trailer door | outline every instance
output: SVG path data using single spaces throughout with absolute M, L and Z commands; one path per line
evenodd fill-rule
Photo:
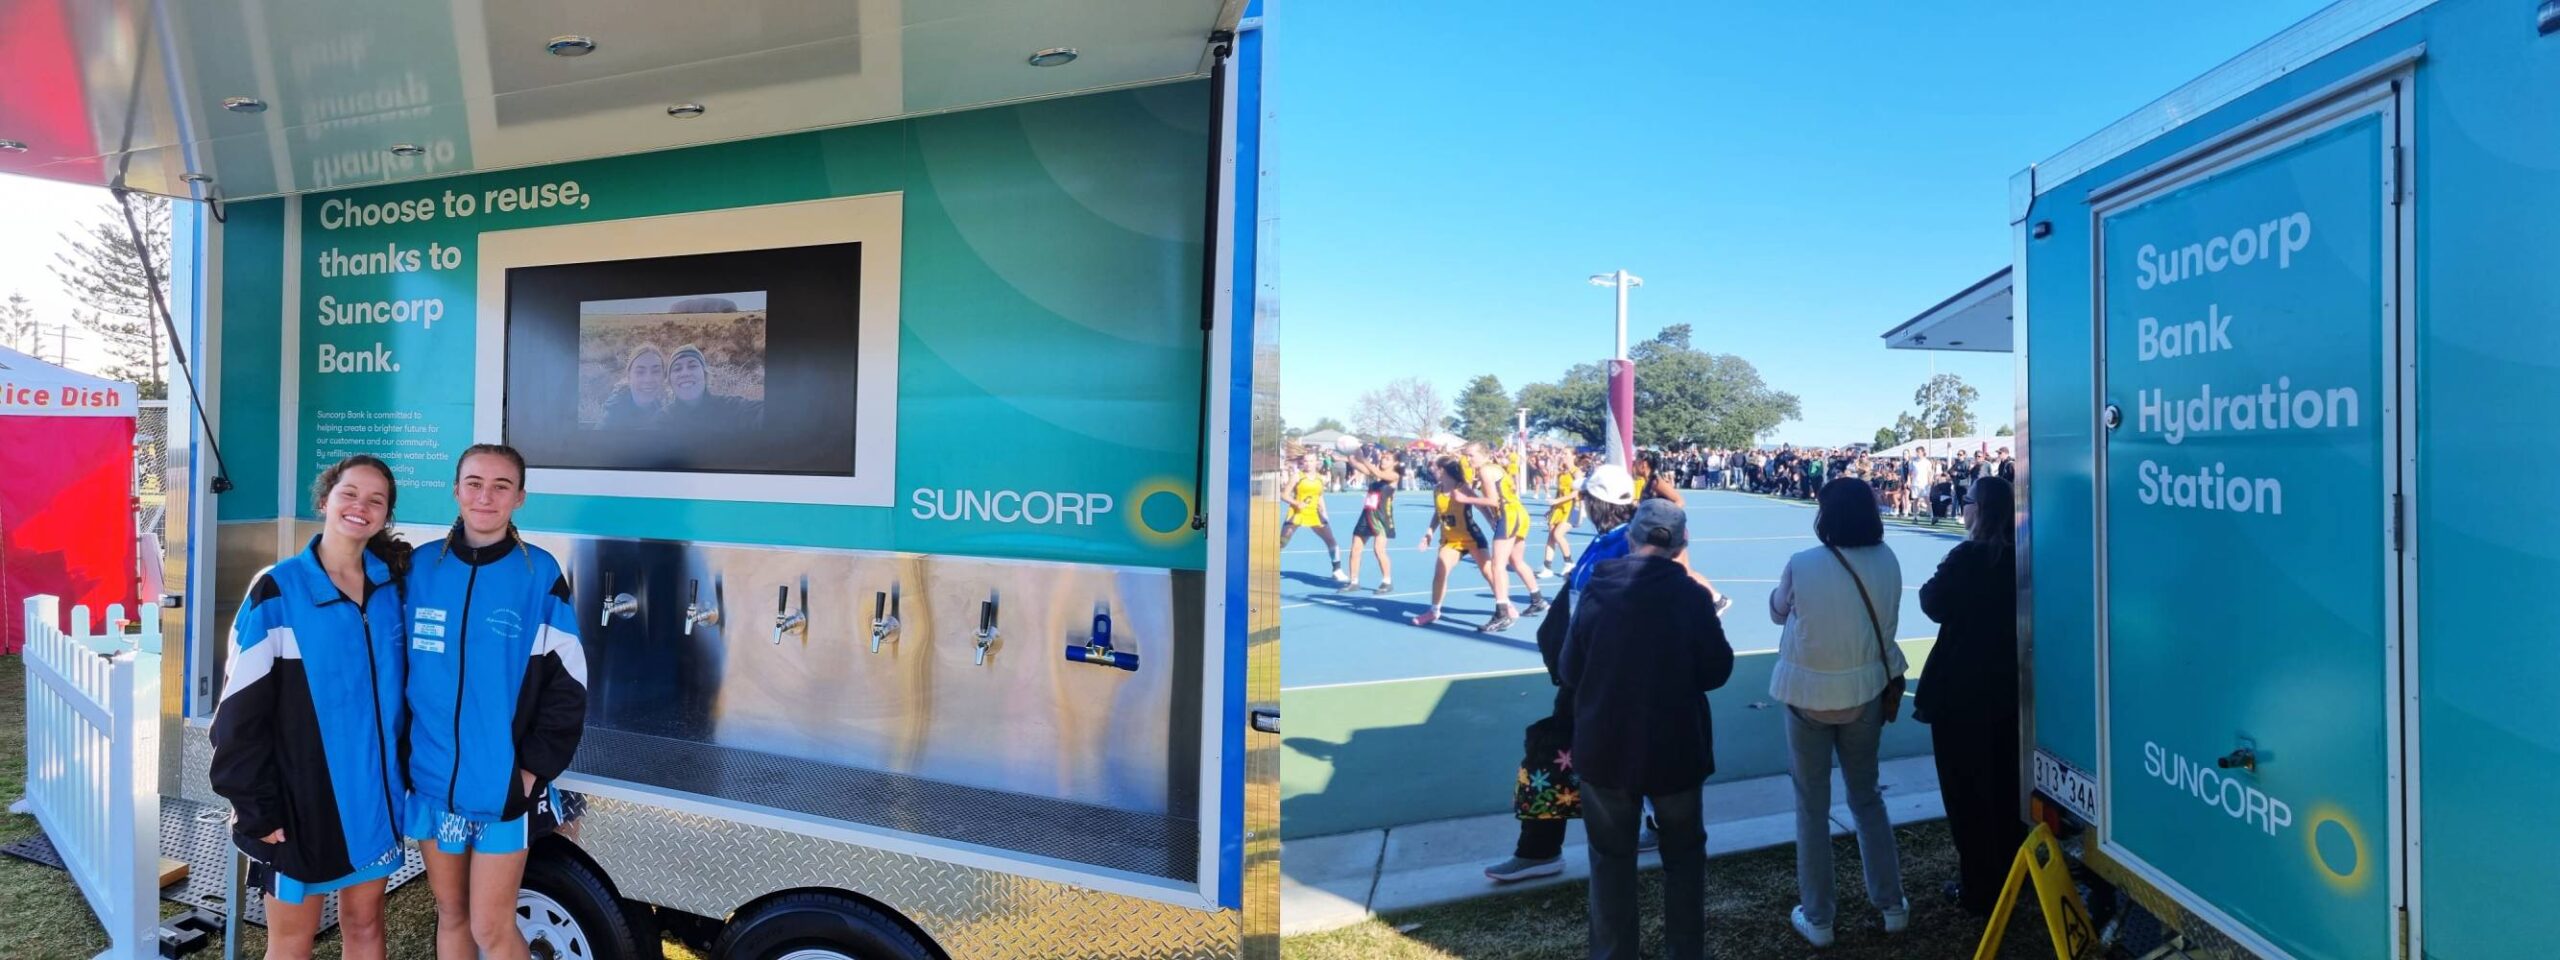
M 2253 127 L 2094 193 L 2100 448 L 2099 541 L 2102 838 L 2107 852 L 2258 952 L 2273 956 L 2389 957 L 2399 884 L 2399 569 L 2394 515 L 2402 492 L 2398 388 L 2402 214 L 2397 189 L 2404 81 L 2386 79 L 2288 109 Z

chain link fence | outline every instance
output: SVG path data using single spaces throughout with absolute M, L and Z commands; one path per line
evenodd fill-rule
M 168 544 L 167 519 L 170 493 L 183 479 L 172 479 L 172 467 L 183 469 L 183 465 L 172 461 L 171 415 L 170 400 L 145 400 L 139 402 L 134 444 L 136 502 L 140 513 L 136 532 L 153 535 L 160 544 Z

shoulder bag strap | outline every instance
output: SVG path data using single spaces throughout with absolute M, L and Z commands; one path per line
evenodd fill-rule
M 1870 620 L 1871 627 L 1877 639 L 1880 662 L 1890 671 L 1890 656 L 1885 647 L 1886 641 L 1881 630 L 1880 621 L 1862 579 L 1837 546 L 1825 545 L 1832 554 L 1849 573 L 1861 596 L 1862 604 Z

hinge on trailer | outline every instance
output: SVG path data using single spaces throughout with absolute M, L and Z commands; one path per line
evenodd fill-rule
M 2394 144 L 2391 148 L 2390 156 L 2391 164 L 2391 187 L 2390 202 L 2394 207 L 2401 204 L 2406 192 L 2406 171 L 2404 162 L 2405 150 L 2401 145 Z
M 2404 536 L 2403 532 L 2405 524 L 2402 494 L 2394 493 L 2391 499 L 2390 534 L 2393 552 L 2401 552 L 2404 548 Z
M 2397 950 L 2394 960 L 2408 960 L 2411 955 L 2409 937 L 2409 919 L 2406 905 L 2397 908 L 2396 919 L 2397 929 Z

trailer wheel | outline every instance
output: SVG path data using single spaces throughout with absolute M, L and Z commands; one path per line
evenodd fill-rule
M 935 954 L 903 926 L 874 909 L 842 897 L 819 893 L 794 893 L 774 900 L 729 923 L 711 955 L 722 960 L 935 960 Z
M 529 945 L 533 960 L 656 960 L 661 956 L 656 936 L 645 910 L 628 910 L 602 878 L 576 858 L 554 854 L 529 857 L 517 897 L 517 926 Z

